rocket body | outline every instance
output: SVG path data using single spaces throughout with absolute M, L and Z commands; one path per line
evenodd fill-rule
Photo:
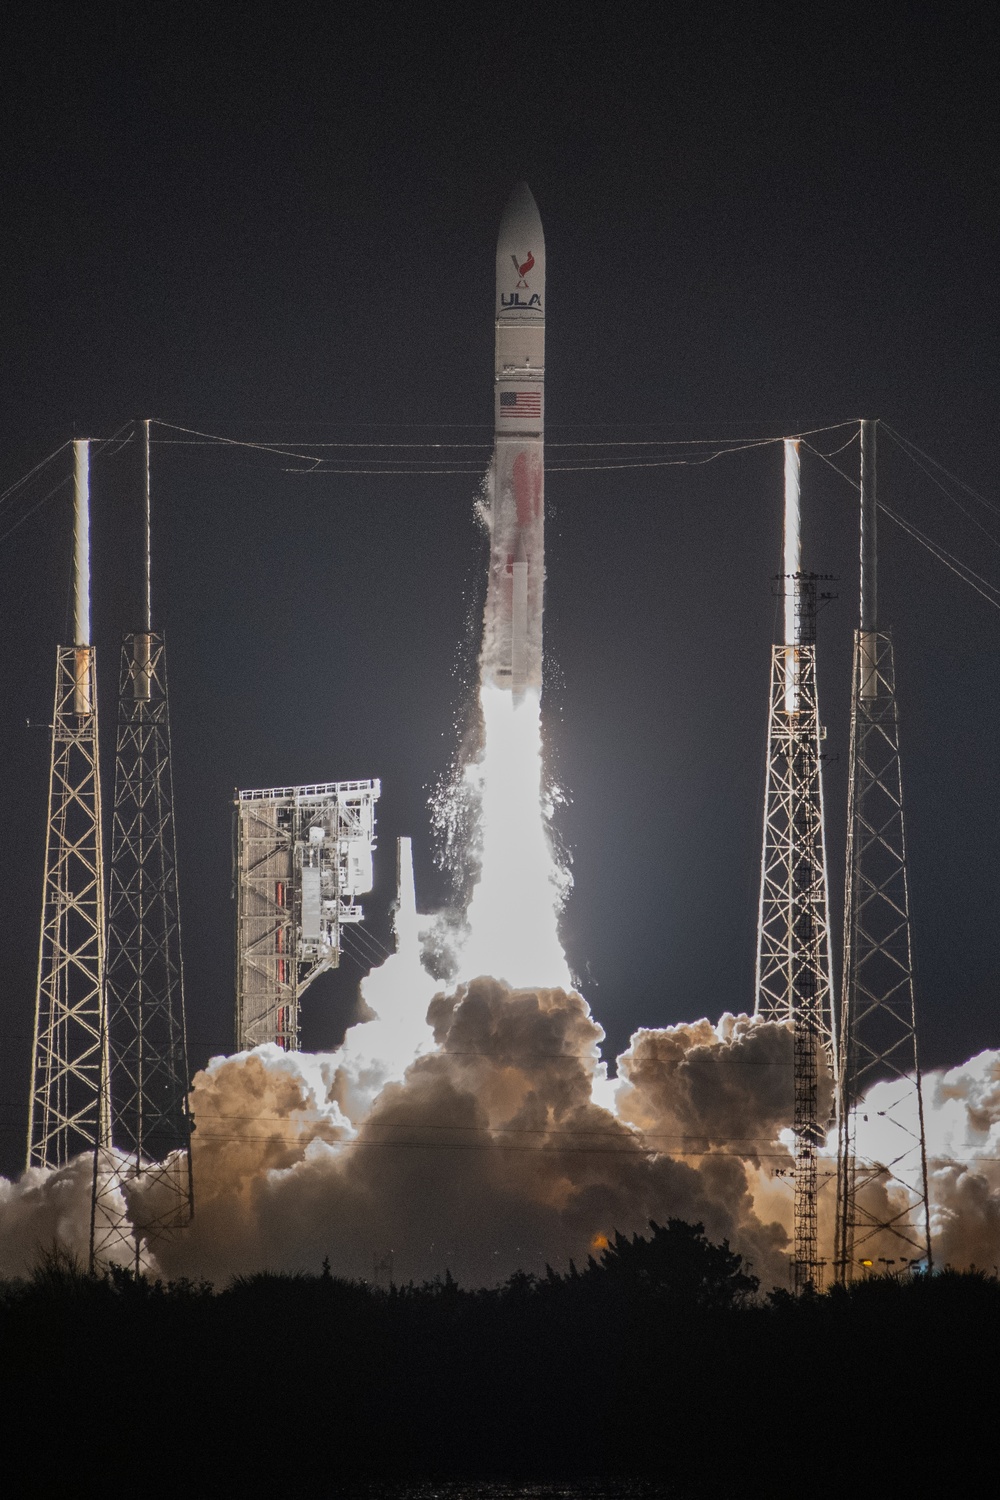
M 517 704 L 528 690 L 541 691 L 544 570 L 544 343 L 545 269 L 544 240 L 538 211 L 528 186 L 520 183 L 506 205 L 498 238 L 496 271 L 495 441 L 489 516 L 491 551 L 481 666 L 483 682 L 511 691 Z

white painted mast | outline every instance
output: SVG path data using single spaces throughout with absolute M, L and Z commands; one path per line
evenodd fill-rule
M 800 471 L 799 440 L 795 439 L 784 439 L 784 632 L 785 658 L 785 711 L 791 715 L 799 710 L 798 669 L 798 649 L 801 644 L 801 622 L 798 604 L 801 567 Z
M 74 553 L 74 644 L 80 647 L 90 646 L 90 549 L 89 526 L 89 439 L 76 439 L 74 443 L 75 468 Z
M 145 552 L 143 615 L 144 629 L 135 635 L 133 645 L 133 665 L 132 672 L 133 694 L 135 701 L 149 701 L 151 694 L 151 635 L 152 631 L 151 592 L 151 498 L 150 475 L 150 422 L 148 418 L 142 422 L 144 441 L 144 516 Z
M 144 443 L 144 488 L 145 510 L 145 572 L 144 613 L 145 629 L 148 635 L 152 628 L 151 595 L 151 499 L 150 476 L 150 419 L 143 421 Z
M 878 617 L 877 606 L 877 500 L 876 477 L 876 420 L 862 420 L 860 425 L 861 469 L 860 580 L 860 631 L 861 671 L 860 692 L 863 699 L 870 700 L 878 695 L 877 646 Z
M 90 534 L 89 494 L 89 439 L 76 439 L 74 443 L 74 642 L 76 649 L 74 710 L 77 714 L 89 715 L 92 711 L 91 666 Z

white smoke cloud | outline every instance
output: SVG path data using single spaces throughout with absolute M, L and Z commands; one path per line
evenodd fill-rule
M 933 1236 L 937 1263 L 964 1267 L 972 1265 L 995 1272 L 1000 1264 L 1000 1052 L 988 1049 L 956 1068 L 929 1073 L 923 1082 Z
M 340 1105 L 346 1084 L 340 1055 L 308 1059 L 269 1048 L 213 1062 L 194 1083 L 196 1218 L 190 1230 L 161 1243 L 157 1253 L 164 1272 L 220 1278 L 255 1267 L 316 1268 L 326 1254 L 341 1274 L 371 1276 L 373 1261 L 393 1252 L 396 1276 L 420 1279 L 449 1269 L 464 1282 L 491 1283 L 522 1267 L 533 1271 L 583 1258 L 617 1227 L 630 1231 L 672 1214 L 703 1221 L 712 1236 L 738 1239 L 760 1272 L 782 1278 L 783 1227 L 757 1219 L 747 1165 L 727 1152 L 688 1156 L 662 1149 L 664 1143 L 593 1103 L 590 1092 L 602 1034 L 579 993 L 557 989 L 515 989 L 481 976 L 451 993 L 435 994 L 428 1011 L 436 1046 L 411 1060 L 401 1078 L 385 1082 L 367 1110 L 348 1123 Z M 709 1121 L 691 1119 L 707 1135 Z
M 252 1269 L 316 1270 L 326 1255 L 337 1273 L 370 1279 L 374 1263 L 392 1252 L 396 1279 L 432 1277 L 447 1268 L 466 1284 L 492 1284 L 514 1271 L 580 1261 L 617 1228 L 629 1233 L 671 1215 L 704 1222 L 712 1238 L 727 1238 L 749 1258 L 765 1286 L 786 1285 L 792 1198 L 787 1133 L 791 1115 L 791 1038 L 785 1027 L 740 1016 L 637 1032 L 620 1061 L 614 1112 L 595 1104 L 591 1093 L 603 1034 L 579 993 L 558 988 L 515 989 L 484 976 L 426 999 L 430 981 L 421 977 L 410 1015 L 428 1014 L 390 1057 L 380 1055 L 380 1041 L 397 1037 L 390 1021 L 410 964 L 388 962 L 364 987 L 368 1005 L 380 1000 L 385 1012 L 351 1030 L 346 1047 L 330 1054 L 288 1054 L 271 1045 L 214 1061 L 193 1080 L 196 1216 L 190 1228 L 157 1241 L 153 1268 L 168 1276 L 205 1276 L 217 1282 Z M 939 1265 L 994 1267 L 1000 1233 L 1000 1053 L 986 1052 L 959 1067 L 924 1078 L 935 1259 Z M 58 1171 L 32 1170 L 16 1183 L 0 1182 L 0 1275 L 20 1275 L 56 1243 L 87 1263 L 92 1160 L 82 1156 Z M 833 1180 L 821 1196 L 821 1234 L 831 1232 Z M 865 1104 L 876 1118 L 884 1085 L 875 1085 Z
M 15 1277 L 26 1274 L 42 1257 L 56 1249 L 86 1266 L 89 1256 L 93 1161 L 91 1155 L 80 1155 L 60 1169 L 29 1168 L 16 1183 L 0 1177 L 0 1276 Z

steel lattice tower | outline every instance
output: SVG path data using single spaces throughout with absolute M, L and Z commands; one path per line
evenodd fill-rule
M 146 464 L 146 546 L 145 629 L 124 638 L 119 689 L 108 930 L 107 983 L 114 1149 L 98 1153 L 95 1163 L 92 1214 L 92 1260 L 97 1260 L 127 1241 L 141 1270 L 143 1242 L 191 1221 L 193 1206 L 187 1054 L 180 936 L 167 677 L 163 635 L 151 630 L 149 550 L 149 423 L 144 423 Z
M 928 1189 L 922 1093 L 917 1047 L 912 945 L 892 635 L 877 628 L 876 422 L 861 423 L 861 628 L 855 633 L 845 906 L 844 987 L 842 999 L 836 1266 L 839 1280 L 849 1281 L 860 1263 L 922 1263 L 931 1268 Z M 875 1107 L 864 1112 L 864 1094 L 876 1083 L 888 1085 Z
M 820 746 L 821 738 L 815 668 L 816 578 L 801 572 L 798 442 L 785 440 L 784 644 L 773 647 L 758 935 L 755 1014 L 759 1019 L 793 1023 L 795 1132 L 794 1275 L 797 1292 L 818 1284 L 820 1267 L 817 1222 L 817 1152 L 826 1138 L 826 1119 L 820 1120 L 819 1075 L 823 1059 L 833 1076 L 836 1045 Z
M 27 1166 L 58 1167 L 82 1151 L 94 1150 L 110 1141 L 110 1127 L 104 985 L 105 912 L 95 655 L 90 640 L 89 537 L 89 442 L 75 441 L 74 604 L 75 645 L 57 647 L 45 860 L 28 1126 Z

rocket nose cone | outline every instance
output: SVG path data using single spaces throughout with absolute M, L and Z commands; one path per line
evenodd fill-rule
M 496 254 L 496 312 L 498 323 L 531 324 L 544 322 L 545 246 L 540 217 L 533 197 L 526 183 L 519 183 L 508 200 L 502 218 Z M 522 349 L 516 356 L 510 350 L 505 357 L 506 363 L 542 364 L 540 348 L 529 358 L 527 349 Z
M 517 184 L 507 201 L 502 217 L 499 235 L 499 246 L 506 246 L 512 242 L 521 243 L 530 238 L 541 240 L 542 229 L 539 211 L 527 183 L 522 182 Z

